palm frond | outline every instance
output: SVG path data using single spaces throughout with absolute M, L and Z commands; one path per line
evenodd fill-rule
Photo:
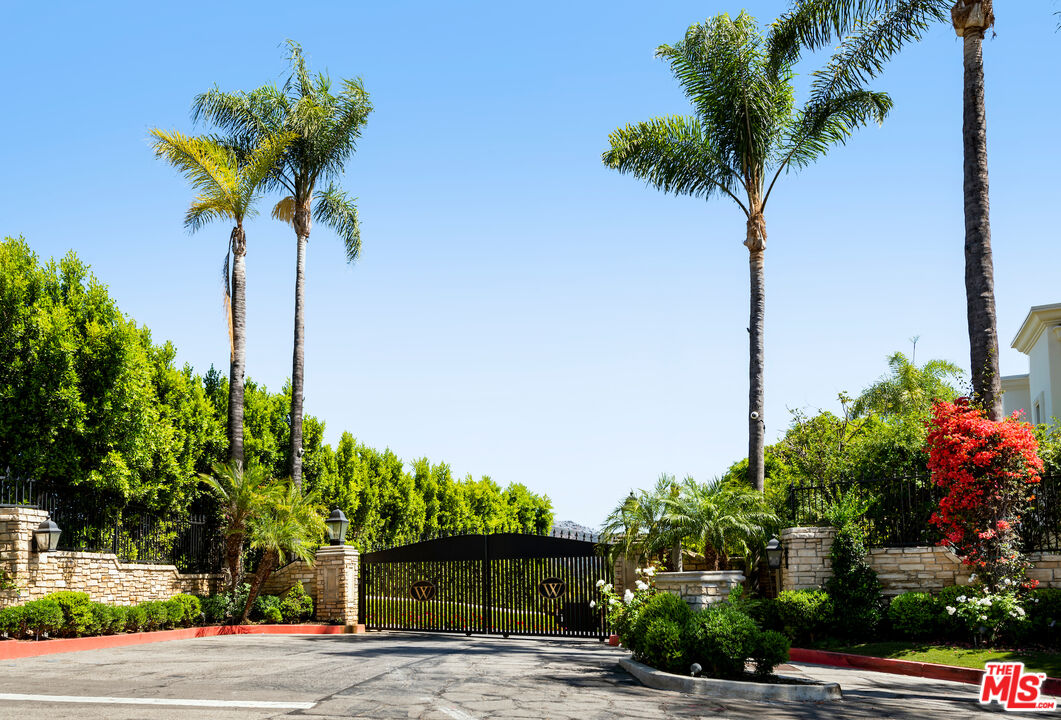
M 288 224 L 293 224 L 295 213 L 295 198 L 289 195 L 284 197 L 276 203 L 271 213 L 272 218 Z
M 326 189 L 317 193 L 314 211 L 314 216 L 318 221 L 334 230 L 344 244 L 348 263 L 353 263 L 359 258 L 361 247 L 361 240 L 358 213 L 354 200 L 341 190 L 333 185 L 329 185 Z

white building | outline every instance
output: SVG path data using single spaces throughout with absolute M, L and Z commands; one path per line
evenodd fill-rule
M 1023 410 L 1026 420 L 1037 424 L 1047 422 L 1056 417 L 1061 418 L 1061 303 L 1032 307 L 1013 341 L 1011 346 L 1029 357 L 1029 373 L 1022 375 L 1002 376 L 1003 404 L 1004 414 L 1009 415 L 1018 410 Z

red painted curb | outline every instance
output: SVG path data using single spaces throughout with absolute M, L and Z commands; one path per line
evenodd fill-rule
M 228 635 L 259 634 L 342 634 L 348 631 L 345 626 L 333 625 L 308 624 L 302 625 L 207 626 L 150 632 L 38 641 L 20 641 L 12 640 L 0 641 L 0 660 L 6 660 L 68 652 L 103 649 L 174 640 L 192 639 Z
M 789 656 L 790 661 L 841 667 L 847 667 L 870 670 L 880 672 L 979 685 L 985 670 L 939 664 L 895 659 L 891 659 L 811 649 L 791 648 Z M 1044 694 L 1061 696 L 1061 678 L 1047 678 L 1041 688 Z

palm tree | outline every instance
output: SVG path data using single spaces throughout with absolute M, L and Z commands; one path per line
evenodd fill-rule
M 666 520 L 666 510 L 665 499 L 671 496 L 675 483 L 673 475 L 661 474 L 653 489 L 633 491 L 608 515 L 601 529 L 601 542 L 612 549 L 618 555 L 639 565 L 659 555 L 672 543 Z
M 216 463 L 213 467 L 213 475 L 200 474 L 200 479 L 212 488 L 220 501 L 221 509 L 224 518 L 225 536 L 224 561 L 227 572 L 227 590 L 233 594 L 243 578 L 242 558 L 250 521 L 259 513 L 268 484 L 268 478 L 263 468 L 254 464 L 245 469 L 242 464 L 232 462 L 227 464 Z
M 742 485 L 728 485 L 717 478 L 706 484 L 698 483 L 691 478 L 686 478 L 677 496 L 666 501 L 666 520 L 680 536 L 691 538 L 705 552 L 714 550 L 714 570 L 724 569 L 731 555 L 747 556 L 764 546 L 771 532 L 779 523 L 778 518 L 766 507 L 762 494 Z
M 245 623 L 262 588 L 273 570 L 285 563 L 290 558 L 312 564 L 315 550 L 324 534 L 325 527 L 316 495 L 312 493 L 304 495 L 293 482 L 286 481 L 281 484 L 273 483 L 264 496 L 259 512 L 250 518 L 248 529 L 249 546 L 263 553 L 252 579 L 250 591 L 241 615 L 240 624 Z
M 994 25 L 993 0 L 796 0 L 792 10 L 778 22 L 785 27 L 785 34 L 811 49 L 819 49 L 855 27 L 871 27 L 871 40 L 863 49 L 870 75 L 879 72 L 885 62 L 908 42 L 919 40 L 933 24 L 949 20 L 958 36 L 963 39 L 963 129 L 965 240 L 965 276 L 972 387 L 974 398 L 992 420 L 1002 420 L 1001 386 L 989 214 L 989 196 L 982 45 L 985 33 Z
M 824 155 L 832 145 L 845 142 L 854 130 L 873 121 L 882 122 L 892 104 L 888 95 L 863 89 L 859 69 L 864 58 L 856 51 L 863 38 L 857 34 L 843 43 L 823 69 L 814 72 L 810 98 L 801 109 L 795 109 L 792 66 L 799 56 L 798 38 L 778 36 L 776 23 L 765 38 L 753 18 L 743 12 L 734 19 L 724 14 L 689 28 L 682 41 L 657 48 L 657 56 L 666 60 L 693 107 L 693 117 L 666 116 L 622 128 L 610 134 L 611 148 L 602 155 L 606 166 L 642 179 L 659 190 L 709 199 L 717 195 L 727 195 L 744 212 L 750 265 L 749 378 L 749 483 L 761 492 L 764 482 L 764 253 L 766 245 L 765 208 L 780 174 L 808 165 Z
M 344 80 L 338 93 L 333 94 L 331 79 L 325 74 L 310 75 L 300 44 L 288 40 L 292 72 L 284 87 L 264 86 L 250 92 L 227 93 L 215 88 L 196 97 L 194 107 L 194 118 L 208 120 L 230 135 L 233 143 L 243 148 L 280 133 L 291 132 L 295 137 L 268 179 L 269 187 L 287 193 L 274 209 L 273 216 L 292 224 L 296 237 L 295 316 L 293 351 L 290 451 L 291 476 L 296 486 L 301 487 L 305 327 L 305 275 L 306 249 L 313 220 L 333 229 L 344 243 L 348 263 L 359 258 L 361 244 L 359 220 L 355 202 L 336 183 L 353 153 L 372 106 L 360 79 Z
M 852 406 L 852 417 L 861 417 L 873 413 L 886 417 L 903 414 L 927 415 L 936 400 L 952 400 L 959 394 L 949 381 L 962 378 L 962 370 L 953 363 L 940 359 L 931 360 L 920 366 L 915 365 L 901 352 L 897 352 L 888 358 L 890 373 L 865 389 Z
M 188 137 L 176 131 L 169 132 L 155 129 L 150 131 L 156 156 L 165 159 L 187 178 L 197 194 L 185 216 L 185 225 L 192 233 L 213 220 L 230 220 L 235 224 L 231 231 L 225 260 L 226 302 L 229 312 L 230 360 L 228 412 L 229 461 L 240 465 L 244 462 L 243 429 L 246 346 L 245 270 L 246 238 L 243 221 L 255 213 L 254 205 L 267 178 L 294 137 L 289 133 L 262 136 L 246 154 L 208 137 Z

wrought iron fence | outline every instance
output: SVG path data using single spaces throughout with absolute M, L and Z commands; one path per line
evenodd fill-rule
M 193 508 L 193 512 L 179 518 L 162 518 L 148 510 L 129 506 L 119 509 L 105 498 L 90 492 L 81 493 L 74 489 L 58 490 L 48 483 L 13 477 L 8 474 L 0 475 L 0 505 L 23 505 L 46 510 L 61 530 L 59 550 L 114 553 L 120 561 L 150 564 L 173 564 L 182 572 L 216 572 L 221 566 L 222 540 L 220 523 L 215 510 L 206 503 Z
M 789 487 L 788 510 L 792 522 L 798 525 L 811 525 L 823 522 L 827 510 L 843 492 L 863 492 L 871 502 L 865 516 L 867 531 L 866 545 L 873 547 L 931 545 L 938 543 L 942 538 L 929 520 L 944 494 L 943 489 L 933 484 L 929 475 L 851 480 L 819 484 L 797 484 Z M 1045 475 L 1037 487 L 1031 509 L 1021 521 L 1022 544 L 1026 552 L 1043 551 L 1061 551 L 1061 475 Z

